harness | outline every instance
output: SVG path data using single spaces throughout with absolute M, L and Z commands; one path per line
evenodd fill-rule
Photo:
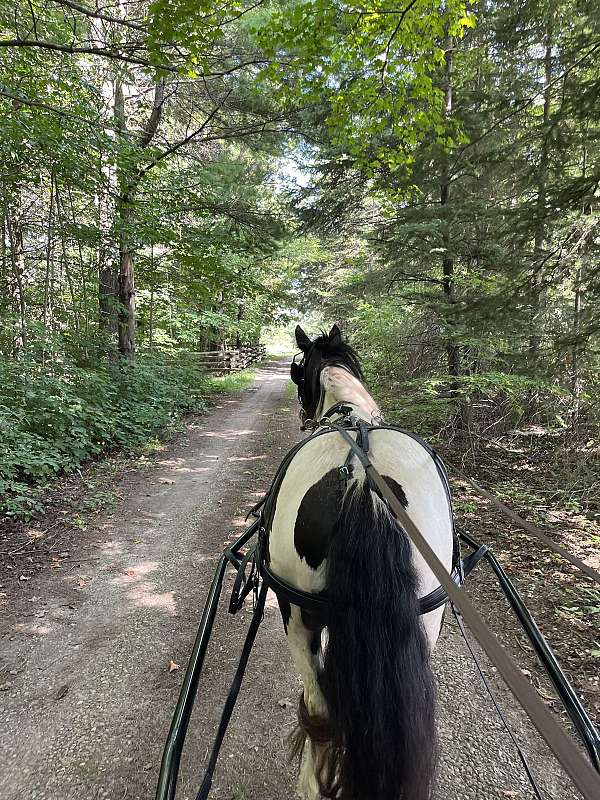
M 312 434 L 301 441 L 286 455 L 278 470 L 266 495 L 251 509 L 250 514 L 259 514 L 260 524 L 257 544 L 245 554 L 233 588 L 229 609 L 232 614 L 240 608 L 250 591 L 258 589 L 259 576 L 276 595 L 292 604 L 312 612 L 318 612 L 321 618 L 326 620 L 330 600 L 326 590 L 318 594 L 301 590 L 283 579 L 271 570 L 269 563 L 269 537 L 278 494 L 290 464 L 299 451 L 308 443 L 319 437 L 331 435 L 341 435 L 349 446 L 348 456 L 338 469 L 340 481 L 346 485 L 354 472 L 353 459 L 357 458 L 366 467 L 369 463 L 369 438 L 371 431 L 386 430 L 398 432 L 408 436 L 421 445 L 432 458 L 445 490 L 448 501 L 453 531 L 453 558 L 451 576 L 455 584 L 460 586 L 468 575 L 486 553 L 488 548 L 483 544 L 466 558 L 461 558 L 460 541 L 454 527 L 454 522 L 451 512 L 451 493 L 447 473 L 442 460 L 433 448 L 413 433 L 391 425 L 369 424 L 355 415 L 352 406 L 340 402 L 328 410 L 315 427 Z M 438 609 L 448 601 L 448 593 L 440 585 L 419 600 L 419 614 L 423 615 Z M 372 490 L 388 505 L 378 489 L 367 474 L 367 480 Z M 245 570 L 250 564 L 250 573 L 246 577 Z

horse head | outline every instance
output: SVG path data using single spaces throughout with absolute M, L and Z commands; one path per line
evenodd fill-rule
M 360 381 L 364 381 L 362 369 L 359 358 L 354 350 L 343 338 L 339 326 L 335 323 L 328 334 L 323 331 L 318 337 L 311 341 L 299 324 L 296 326 L 295 333 L 296 341 L 301 352 L 301 360 L 297 364 L 295 355 L 290 370 L 291 378 L 298 388 L 298 399 L 301 406 L 301 418 L 304 423 L 309 419 L 313 419 L 319 407 L 322 397 L 322 388 L 320 379 L 322 371 L 326 366 L 336 366 L 344 368 Z

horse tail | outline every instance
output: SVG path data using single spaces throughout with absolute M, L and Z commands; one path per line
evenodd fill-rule
M 407 535 L 380 499 L 366 483 L 353 485 L 346 494 L 331 542 L 327 562 L 327 591 L 330 601 L 328 636 L 320 682 L 328 708 L 331 741 L 320 766 L 321 793 L 339 800 L 429 800 L 435 767 L 435 686 L 429 663 L 429 646 L 419 618 L 418 583 Z

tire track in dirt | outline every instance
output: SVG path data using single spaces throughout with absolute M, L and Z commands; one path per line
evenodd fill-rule
M 258 371 L 256 384 L 238 397 L 224 399 L 211 413 L 188 424 L 186 436 L 169 448 L 154 470 L 127 479 L 125 501 L 96 522 L 99 560 L 86 569 L 86 586 L 73 588 L 74 576 L 54 571 L 31 581 L 28 587 L 39 613 L 12 627 L 2 641 L 2 661 L 16 674 L 0 697 L 2 724 L 0 731 L 0 799 L 5 800 L 144 800 L 153 798 L 163 744 L 212 573 L 223 547 L 244 526 L 243 515 L 267 486 L 281 458 L 299 437 L 293 402 L 286 396 L 287 364 L 273 364 Z M 216 800 L 276 800 L 293 796 L 294 768 L 287 763 L 285 737 L 294 726 L 296 697 L 301 687 L 289 657 L 276 604 L 270 600 L 223 748 L 211 795 Z M 518 760 L 486 698 L 465 649 L 453 626 L 446 624 L 435 658 L 440 697 L 440 773 L 437 800 L 529 798 Z M 230 573 L 210 648 L 182 763 L 178 800 L 193 800 L 207 752 L 247 628 L 249 613 L 229 617 L 225 611 Z M 503 704 L 553 797 L 562 800 L 574 794 L 505 691 L 500 692 Z M 183 667 L 169 674 L 170 659 Z

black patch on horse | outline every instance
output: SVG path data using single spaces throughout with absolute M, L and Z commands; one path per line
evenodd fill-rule
M 288 629 L 289 621 L 291 617 L 291 605 L 288 600 L 277 595 L 277 599 L 286 635 L 287 635 Z
M 310 488 L 303 498 L 299 507 L 294 530 L 294 540 L 295 548 L 300 558 L 305 560 L 309 567 L 316 570 L 326 558 L 332 533 L 338 517 L 343 497 L 342 485 L 340 481 L 339 470 L 335 468 L 326 473 L 321 479 Z
M 402 507 L 406 509 L 408 505 L 408 501 L 406 497 L 405 493 L 401 485 L 392 478 L 388 476 L 383 475 L 383 480 L 387 483 L 389 487 L 396 497 L 402 506 Z

